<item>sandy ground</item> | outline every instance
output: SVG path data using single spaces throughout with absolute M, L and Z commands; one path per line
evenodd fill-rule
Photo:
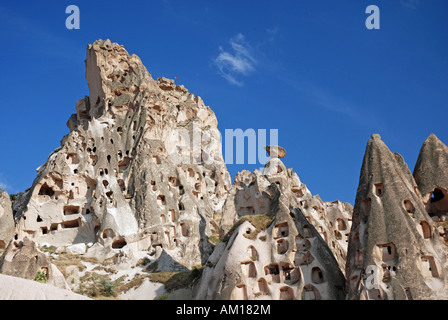
M 151 282 L 149 279 L 145 279 L 141 286 L 137 288 L 134 288 L 119 296 L 120 299 L 125 300 L 153 300 L 162 295 L 166 293 L 165 289 L 163 284 Z
M 43 284 L 32 280 L 28 280 L 24 279 L 0 274 L 0 300 L 90 300 L 89 298 L 72 292 L 68 290 L 61 289 L 47 284 Z

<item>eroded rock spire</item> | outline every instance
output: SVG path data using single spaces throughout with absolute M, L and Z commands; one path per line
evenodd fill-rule
M 192 95 L 185 87 L 165 78 L 153 79 L 136 55 L 131 55 L 121 46 L 108 40 L 100 40 L 87 47 L 86 76 L 90 92 L 89 96 L 78 101 L 75 114 L 71 116 L 67 124 L 71 132 L 63 138 L 61 145 L 38 170 L 38 175 L 30 189 L 20 196 L 17 212 L 18 226 L 15 238 L 20 240 L 26 237 L 38 243 L 46 243 L 57 246 L 84 243 L 92 246 L 86 254 L 106 258 L 121 250 L 133 257 L 132 251 L 147 250 L 153 259 L 159 259 L 159 267 L 164 270 L 188 268 L 204 263 L 213 249 L 208 239 L 217 229 L 216 216 L 220 216 L 231 181 L 223 159 L 216 116 L 199 96 Z
M 368 142 L 361 170 L 353 217 L 348 250 L 346 274 L 349 299 L 440 299 L 448 297 L 448 292 L 445 286 L 446 250 L 432 220 L 427 213 L 413 176 L 402 158 L 399 154 L 391 152 L 378 135 L 373 135 Z

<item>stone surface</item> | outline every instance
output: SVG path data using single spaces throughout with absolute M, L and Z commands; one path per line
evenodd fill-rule
M 432 133 L 426 140 L 422 146 L 415 166 L 413 174 L 427 211 L 431 218 L 435 221 L 446 221 L 448 214 L 448 147 Z
M 99 270 L 112 281 L 122 279 L 127 286 L 139 273 L 172 271 L 203 270 L 201 279 L 193 284 L 188 283 L 173 292 L 146 279 L 119 295 L 124 299 L 149 299 L 168 296 L 172 299 L 269 299 L 292 300 L 363 299 L 447 299 L 448 189 L 448 148 L 433 134 L 423 144 L 412 175 L 402 156 L 389 150 L 379 134 L 373 134 L 366 147 L 354 206 L 338 201 L 326 202 L 311 193 L 295 172 L 284 165 L 285 149 L 274 144 L 265 148 L 270 157 L 262 171 L 241 171 L 235 177 L 233 185 L 223 159 L 216 115 L 203 100 L 165 76 L 154 80 L 139 58 L 109 40 L 98 40 L 87 47 L 86 72 L 89 95 L 79 100 L 67 123 L 70 132 L 37 170 L 37 176 L 30 188 L 17 194 L 13 206 L 6 191 L 0 194 L 0 249 L 6 248 L 0 259 L 0 299 L 84 299 L 62 288 L 80 289 L 91 272 Z M 34 282 L 39 271 L 46 275 L 47 284 Z M 54 260 L 68 255 L 71 262 Z M 89 284 L 97 285 L 93 276 Z
M 136 250 L 147 250 L 153 255 L 158 255 L 163 251 L 175 261 L 188 268 L 205 262 L 212 250 L 208 237 L 217 232 L 215 218 L 219 217 L 231 182 L 222 155 L 217 120 L 212 110 L 206 106 L 201 98 L 190 93 L 183 87 L 166 78 L 153 79 L 136 55 L 131 55 L 121 46 L 108 40 L 100 40 L 87 47 L 86 74 L 90 95 L 78 101 L 75 114 L 71 116 L 67 124 L 71 132 L 62 139 L 61 147 L 55 150 L 38 170 L 38 175 L 30 189 L 20 195 L 17 208 L 17 224 L 16 239 L 27 237 L 38 243 L 44 242 L 57 246 L 84 243 L 98 243 L 105 250 L 109 248 L 118 250 L 126 246 Z
M 74 293 L 69 290 L 62 289 L 51 285 L 6 275 L 0 274 L 0 300 L 91 300 L 88 297 Z
M 271 146 L 266 146 L 265 149 L 270 157 L 273 158 L 284 158 L 286 155 L 286 150 L 279 146 L 273 145 Z
M 54 266 L 46 255 L 38 249 L 35 243 L 27 238 L 22 241 L 11 240 L 0 260 L 0 273 L 6 275 L 23 278 L 30 280 L 35 280 L 38 273 L 39 272 L 45 273 L 46 283 L 65 289 L 68 288 L 62 273 Z
M 286 168 L 278 158 L 272 158 L 266 165 L 262 174 L 257 170 L 252 173 L 245 171 L 236 175 L 234 184 L 224 207 L 220 230 L 221 240 L 206 264 L 201 281 L 197 288 L 195 299 L 241 299 L 308 300 L 345 299 L 345 278 L 342 271 L 345 265 L 345 249 L 336 238 L 333 227 L 338 219 L 344 219 L 343 232 L 350 227 L 348 219 L 349 213 L 338 203 L 324 205 L 318 196 L 313 196 L 292 170 Z M 327 207 L 332 209 L 331 215 L 327 216 Z M 334 223 L 330 223 L 330 219 L 335 219 Z
M 361 171 L 354 209 L 353 220 L 348 248 L 346 273 L 347 279 L 348 299 L 398 300 L 411 299 L 446 299 L 448 292 L 446 286 L 446 248 L 438 233 L 432 220 L 427 213 L 415 180 L 401 156 L 390 151 L 378 135 L 373 135 L 367 145 Z
M 12 238 L 14 234 L 14 230 L 15 226 L 14 223 L 12 207 L 9 195 L 6 191 L 0 191 L 0 249 L 4 249 Z

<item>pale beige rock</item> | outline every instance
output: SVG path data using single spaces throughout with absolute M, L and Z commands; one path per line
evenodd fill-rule
M 12 207 L 9 195 L 6 191 L 0 191 L 0 249 L 5 248 L 6 246 L 12 238 L 14 234 L 14 227 L 15 229 L 14 223 Z
M 201 281 L 196 288 L 195 299 L 290 300 L 312 300 L 345 299 L 345 278 L 342 271 L 345 266 L 345 249 L 335 237 L 331 220 L 335 220 L 344 215 L 344 222 L 348 225 L 348 211 L 338 203 L 325 205 L 318 196 L 313 196 L 292 170 L 286 168 L 278 157 L 270 159 L 266 164 L 262 174 L 257 170 L 253 173 L 245 171 L 238 174 L 223 211 L 220 229 L 221 239 L 206 264 Z M 331 208 L 330 219 L 326 214 L 326 207 Z
M 1 274 L 0 275 L 0 300 L 92 300 L 87 297 L 74 293 L 69 290 L 62 289 L 49 284 L 45 284 L 34 281 Z
M 49 258 L 42 252 L 38 249 L 35 243 L 27 238 L 26 237 L 23 241 L 13 240 L 9 243 L 5 251 L 0 258 L 0 273 L 11 276 L 18 277 L 30 280 L 34 280 L 39 272 L 45 274 L 46 283 L 65 289 L 68 288 L 63 275 L 51 262 Z
M 284 158 L 286 155 L 286 150 L 279 146 L 273 145 L 271 146 L 266 146 L 265 149 L 270 157 L 273 158 Z
M 44 242 L 57 246 L 65 246 L 82 243 L 97 243 L 85 255 L 93 255 L 99 247 L 112 254 L 117 254 L 124 246 L 134 250 L 146 250 L 152 254 L 161 250 L 171 259 L 185 268 L 204 263 L 213 249 L 207 238 L 217 232 L 218 222 L 213 221 L 221 216 L 223 206 L 231 182 L 222 155 L 220 139 L 216 117 L 212 110 L 204 104 L 203 100 L 189 92 L 185 87 L 165 78 L 153 79 L 136 55 L 131 55 L 121 46 L 108 40 L 100 40 L 87 47 L 86 74 L 90 94 L 76 103 L 76 114 L 71 116 L 67 124 L 71 132 L 62 139 L 61 147 L 55 150 L 38 170 L 38 175 L 31 188 L 18 198 L 16 239 L 27 237 L 38 243 Z
M 348 293 L 348 299 L 389 300 L 411 300 L 446 299 L 448 295 L 447 278 L 447 248 L 436 229 L 435 225 L 425 208 L 422 196 L 418 190 L 417 184 L 403 159 L 399 154 L 391 152 L 378 135 L 373 135 L 367 145 L 361 170 L 355 205 L 348 249 L 346 270 Z M 433 183 L 427 179 L 428 184 Z

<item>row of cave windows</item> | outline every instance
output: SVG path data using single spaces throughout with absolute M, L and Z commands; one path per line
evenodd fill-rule
M 63 210 L 64 216 L 81 214 L 79 206 L 64 206 Z M 78 219 L 75 220 L 65 221 L 60 224 L 64 228 L 74 228 L 79 226 Z M 170 209 L 168 213 L 168 218 L 170 222 L 174 222 L 175 217 L 174 210 Z M 185 223 L 180 224 L 182 231 L 182 235 L 187 237 L 188 233 Z M 50 228 L 50 231 L 54 231 L 57 230 L 58 223 L 53 223 Z M 166 223 L 166 217 L 162 213 L 161 218 L 162 225 Z M 47 227 L 42 227 L 42 233 L 45 234 L 47 233 L 48 229 Z M 43 222 L 42 218 L 38 214 L 36 222 Z M 90 209 L 86 209 L 82 214 L 91 214 Z M 183 204 L 180 202 L 180 208 L 183 208 Z M 24 220 L 26 220 L 26 216 L 23 216 Z
M 47 226 L 41 227 L 42 234 L 44 235 L 48 233 L 48 231 L 57 231 L 59 226 L 63 229 L 73 228 L 77 228 L 80 226 L 79 219 L 75 219 L 77 220 L 64 221 L 60 223 L 52 223 L 49 230 Z M 122 248 L 126 243 L 123 237 L 118 239 L 114 239 L 112 243 L 112 248 Z M 181 232 L 181 235 L 185 237 L 189 236 L 189 230 L 187 224 L 183 222 L 179 224 Z M 109 229 L 102 231 L 102 238 L 104 239 L 108 237 L 113 237 L 113 231 Z M 156 243 L 159 240 L 158 233 L 153 233 L 151 236 L 151 240 Z M 172 226 L 172 230 L 164 233 L 166 237 L 167 234 L 170 239 L 170 233 L 175 234 L 175 228 L 176 227 Z M 94 231 L 95 233 L 99 230 L 100 226 L 96 226 Z M 17 240 L 17 234 L 16 237 Z
M 274 226 L 273 234 L 273 238 L 276 239 L 283 237 L 289 237 L 289 232 L 288 223 L 284 222 Z M 312 238 L 314 237 L 312 233 L 311 227 L 305 224 L 302 228 L 302 235 L 296 236 L 299 238 Z M 319 232 L 322 236 L 325 242 L 328 243 L 327 233 L 321 229 Z M 341 219 L 338 219 L 338 223 L 340 224 L 340 228 L 346 228 L 345 222 Z M 336 229 L 334 232 L 337 240 L 341 240 L 342 236 Z M 250 228 L 245 232 L 250 234 Z M 334 241 L 332 246 L 335 247 Z M 281 243 L 281 239 L 277 242 Z M 349 234 L 344 234 L 348 237 Z M 346 241 L 348 242 L 348 238 Z
M 299 235 L 297 235 L 295 239 L 296 244 L 296 248 L 298 251 L 309 250 L 311 246 L 311 244 L 309 240 L 305 238 L 303 238 Z M 279 239 L 276 241 L 277 245 L 277 251 L 279 254 L 283 254 L 287 252 L 289 246 L 287 241 L 284 239 Z M 256 249 L 252 246 L 249 246 L 247 250 L 249 257 L 255 262 L 258 258 L 258 253 Z M 250 234 L 251 231 L 249 227 L 246 232 Z
M 130 163 L 132 158 L 126 157 L 118 163 L 119 168 L 119 172 L 124 171 Z M 197 197 L 203 199 L 203 196 L 200 196 L 201 187 L 201 183 L 196 182 L 194 186 L 193 194 Z M 169 177 L 168 180 L 169 184 L 173 187 L 175 187 L 179 184 L 177 178 L 173 177 Z M 118 182 L 123 193 L 126 188 L 123 180 L 121 178 Z M 49 191 L 47 186 L 47 190 L 42 191 L 38 194 L 46 194 L 50 196 L 54 194 L 53 190 Z M 108 175 L 108 169 L 106 168 L 104 169 L 99 169 L 100 176 L 103 176 L 104 174 Z M 161 163 L 159 156 L 153 154 L 154 163 L 159 164 Z M 194 171 L 189 167 L 187 171 L 189 177 L 195 177 Z M 155 181 L 151 181 L 152 190 L 156 191 L 157 189 Z M 179 185 L 180 195 L 184 194 L 184 190 L 182 185 Z M 107 180 L 103 180 L 103 184 L 106 188 L 109 183 Z M 109 154 L 107 157 L 109 164 L 112 157 Z M 76 154 L 69 154 L 67 157 L 68 159 L 70 155 L 72 156 L 76 156 Z M 74 173 L 76 174 L 78 173 L 78 169 L 74 169 Z M 118 174 L 115 168 L 114 170 L 116 175 Z M 217 186 L 218 182 L 215 182 L 215 186 Z M 198 172 L 197 174 L 199 177 L 200 175 Z M 205 177 L 205 172 L 203 174 Z M 50 192 L 52 194 L 47 194 Z
M 396 246 L 392 243 L 388 243 L 386 244 L 380 244 L 376 246 L 382 261 L 384 262 L 395 271 L 397 271 L 393 261 L 395 261 L 397 257 L 396 256 Z M 433 257 L 428 255 L 425 255 L 421 257 L 422 270 L 425 277 L 439 277 L 437 266 Z M 355 257 L 355 262 L 358 266 L 362 266 L 363 262 L 363 252 L 359 249 Z
M 74 215 L 79 214 L 87 215 L 91 213 L 90 209 L 88 209 L 84 208 L 83 212 L 80 211 L 80 206 L 72 206 L 68 205 L 63 207 L 63 212 L 64 216 Z M 38 216 L 37 214 L 36 222 L 38 222 L 38 223 L 43 221 L 39 214 Z M 74 224 L 72 221 L 66 221 L 68 226 Z M 27 217 L 24 214 L 23 218 L 25 221 Z M 53 228 L 51 228 L 51 230 L 56 230 Z M 72 220 L 75 221 L 77 220 Z
M 277 240 L 277 254 L 283 254 L 287 252 L 289 247 L 288 242 L 284 239 L 278 239 L 280 238 L 287 237 L 289 234 L 288 222 L 284 222 L 275 226 L 273 232 L 273 238 Z M 310 246 L 310 242 L 305 238 L 313 238 L 312 230 L 309 225 L 303 225 L 303 235 L 296 235 L 296 246 L 299 250 L 303 250 L 305 247 L 307 251 Z M 328 245 L 328 239 L 326 231 L 320 230 L 319 233 Z M 334 232 L 337 240 L 341 240 L 342 236 L 336 229 Z M 336 244 L 333 240 L 331 244 L 333 248 L 336 248 Z M 251 230 L 249 227 L 246 231 L 247 234 L 250 234 Z M 349 233 L 345 234 L 347 241 L 348 243 Z M 343 252 L 339 251 L 341 256 L 345 256 Z
M 118 164 L 118 168 L 119 172 L 123 172 L 129 165 L 132 159 L 133 158 L 129 156 L 129 151 L 126 151 L 126 155 L 125 158 L 120 150 L 118 153 L 119 159 Z M 66 159 L 71 159 L 71 164 L 78 164 L 79 162 L 78 155 L 75 153 L 68 153 Z M 98 156 L 94 155 L 90 155 L 90 164 L 94 166 L 95 166 L 98 161 Z M 160 159 L 156 156 L 152 156 L 156 158 L 154 158 L 154 162 L 158 164 L 160 164 Z M 107 160 L 110 165 L 112 159 L 111 155 L 107 155 Z M 73 172 L 74 174 L 78 174 L 78 169 L 74 169 Z M 101 172 L 103 171 L 99 171 L 102 176 Z M 117 174 L 116 170 L 115 171 Z
M 302 300 L 321 300 L 321 296 L 317 288 L 310 284 L 304 286 L 302 293 Z M 237 300 L 248 300 L 247 288 L 245 284 L 238 284 L 234 289 L 232 295 L 232 299 Z M 270 294 L 269 289 L 267 282 L 264 278 L 260 278 L 257 282 L 257 284 L 254 290 L 254 294 L 256 297 Z M 279 289 L 279 300 L 295 300 L 294 292 L 292 288 L 288 286 L 284 286 Z M 343 298 L 343 291 L 340 287 L 338 291 L 342 293 L 339 298 Z
M 70 215 L 80 213 L 80 206 L 64 206 L 63 211 L 64 215 Z M 45 182 L 40 189 L 39 195 L 47 195 L 53 197 L 55 193 L 52 188 L 47 185 Z M 166 199 L 164 195 L 157 195 L 157 202 L 159 206 L 166 206 Z M 185 210 L 185 205 L 181 202 L 179 202 L 178 205 L 179 210 L 181 211 Z M 122 192 L 124 188 L 123 184 L 125 183 L 120 178 L 119 183 Z M 180 184 L 179 188 L 180 194 L 184 194 L 184 188 Z M 109 184 L 107 180 L 103 180 L 103 184 L 106 188 Z M 113 192 L 109 191 L 106 195 L 111 199 Z M 163 223 L 165 223 L 165 218 L 162 214 L 161 218 Z M 87 209 L 85 214 L 89 214 L 91 210 Z M 151 181 L 151 185 L 155 185 L 155 181 Z M 37 222 L 41 221 L 40 217 L 38 217 Z M 171 178 L 170 177 L 171 181 L 176 178 Z M 172 208 L 169 212 L 173 212 Z M 174 216 L 172 213 L 172 217 Z
M 121 160 L 118 162 L 118 166 L 119 172 L 123 172 L 129 165 L 132 159 L 129 155 L 129 150 L 126 151 L 126 155 L 123 159 L 123 155 L 121 151 L 118 151 L 118 156 Z M 186 173 L 188 178 L 195 178 L 196 180 L 200 180 L 200 174 L 198 171 L 195 175 L 194 169 L 188 168 Z M 65 159 L 70 159 L 72 164 L 78 164 L 79 162 L 78 155 L 75 153 L 68 153 Z M 153 163 L 157 165 L 161 165 L 161 158 L 157 155 L 152 155 Z M 98 159 L 96 156 L 92 158 L 93 162 L 92 165 L 95 165 Z M 110 165 L 110 163 L 112 158 L 111 155 L 107 155 L 107 160 Z M 100 176 L 104 175 L 102 169 L 100 169 Z M 74 173 L 77 174 L 78 170 L 74 168 Z M 203 176 L 205 177 L 206 173 L 204 171 Z M 108 174 L 107 169 L 105 169 L 106 174 Z
M 295 268 L 291 264 L 287 263 L 283 264 L 274 263 L 264 267 L 264 276 L 270 276 L 273 282 L 280 283 L 281 278 L 286 281 L 290 281 L 297 282 L 300 278 L 300 272 L 299 268 Z M 245 276 L 249 278 L 257 278 L 257 271 L 255 265 L 253 261 L 245 261 L 241 263 L 242 272 Z M 320 268 L 316 266 L 311 269 L 311 279 L 314 284 L 320 284 L 325 282 L 324 274 Z M 282 272 L 280 276 L 280 265 Z
M 273 238 L 276 239 L 283 237 L 288 237 L 289 235 L 289 230 L 288 223 L 286 222 L 285 222 L 275 225 L 272 234 Z M 311 228 L 307 225 L 303 225 L 303 238 L 311 238 L 313 237 Z
M 132 158 L 128 157 L 124 157 L 118 164 L 119 172 L 123 172 L 129 165 Z M 174 177 L 168 177 L 168 181 L 172 187 L 177 186 L 178 180 Z M 196 182 L 194 186 L 196 190 L 192 192 L 199 198 L 198 192 L 200 191 L 201 184 Z M 192 168 L 188 168 L 186 173 L 189 178 L 195 178 L 195 174 Z M 70 156 L 72 159 L 72 163 L 78 163 L 78 160 L 73 160 L 73 159 L 77 159 L 77 155 L 72 153 L 67 155 L 67 160 Z M 161 164 L 159 156 L 153 155 L 152 157 L 155 164 Z M 100 169 L 99 173 L 102 177 L 106 172 L 106 176 L 109 173 L 107 169 Z M 151 185 L 153 186 L 153 190 L 156 189 L 155 185 L 155 181 L 151 181 Z M 196 173 L 196 180 L 200 180 L 200 173 Z M 111 157 L 109 154 L 107 157 L 108 162 L 110 163 Z M 74 169 L 73 171 L 76 175 L 78 173 L 78 169 Z M 118 154 L 120 158 L 122 157 L 121 150 Z M 116 176 L 117 174 L 116 168 L 114 169 Z M 130 151 L 126 151 L 127 156 Z M 217 182 L 215 182 L 215 186 L 217 186 Z M 205 171 L 203 174 L 205 178 Z
M 361 202 L 361 208 L 364 214 L 367 216 L 370 214 L 371 204 L 371 198 L 367 198 Z M 402 204 L 404 209 L 410 214 L 413 214 L 415 211 L 415 209 L 411 201 L 409 200 L 404 200 Z M 355 215 L 355 222 L 359 222 L 359 212 L 356 212 Z
M 431 193 L 430 198 L 430 203 L 436 203 L 444 199 L 445 195 L 443 190 L 439 188 L 435 188 L 433 192 Z M 415 213 L 415 208 L 410 200 L 404 200 L 403 202 L 403 206 L 406 211 L 411 214 Z M 374 192 L 378 197 L 382 197 L 384 193 L 384 185 L 381 183 L 376 183 L 378 184 L 374 184 Z M 367 200 L 363 200 L 364 206 L 367 208 L 365 209 L 369 208 L 368 203 L 372 200 L 369 198 L 365 199 Z M 446 205 L 442 207 L 442 211 L 447 211 L 448 214 L 448 206 Z M 414 191 L 418 196 L 418 188 L 414 186 Z M 429 215 L 433 214 L 434 213 L 428 212 Z
M 422 234 L 425 239 L 430 238 L 431 238 L 432 232 L 431 233 L 431 228 L 428 222 L 422 220 L 420 223 Z M 367 216 L 370 214 L 371 204 L 371 198 L 366 198 L 368 199 L 363 200 L 361 204 L 361 209 L 363 213 Z M 413 213 L 415 212 L 415 208 L 410 200 L 404 200 L 402 204 L 404 209 L 413 217 Z M 360 213 L 355 211 L 354 215 L 354 219 L 356 223 L 360 223 Z M 358 238 L 357 233 L 355 233 L 353 238 Z
M 51 198 L 55 196 L 55 192 L 53 188 L 49 187 L 47 183 L 44 183 L 41 187 L 38 194 L 39 196 L 45 195 L 49 196 Z M 166 199 L 164 195 L 159 195 L 157 198 L 157 203 L 161 206 L 167 205 L 166 204 Z M 119 185 L 122 192 L 124 192 L 126 189 L 124 182 L 122 179 L 120 179 L 117 181 Z M 182 185 L 179 185 L 179 193 L 180 195 L 184 194 L 184 189 Z M 106 179 L 102 181 L 104 187 L 108 187 L 109 183 Z M 112 197 L 113 193 L 114 192 L 110 191 L 105 194 L 110 198 Z M 179 203 L 179 209 L 184 211 L 184 207 L 182 203 Z M 151 181 L 151 185 L 153 186 L 153 191 L 155 187 L 155 181 Z M 174 178 L 170 177 L 168 180 L 172 182 Z M 69 198 L 73 198 L 73 197 L 72 193 Z M 86 188 L 90 189 L 90 185 Z M 74 183 L 72 183 L 72 186 L 74 186 Z M 197 189 L 200 186 L 196 186 Z M 65 215 L 65 210 L 64 213 Z

